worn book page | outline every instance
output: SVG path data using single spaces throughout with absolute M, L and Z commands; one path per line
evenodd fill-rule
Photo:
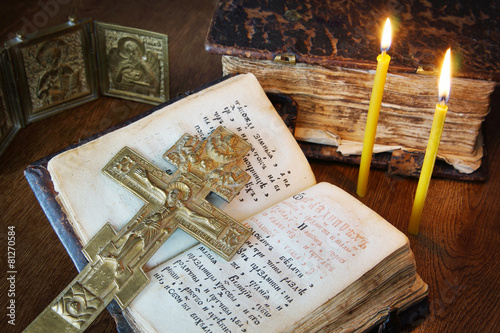
M 205 247 L 200 245 L 193 248 L 150 271 L 151 282 L 128 308 L 132 322 L 144 331 L 169 332 L 277 332 L 284 331 L 340 293 L 389 256 L 407 245 L 407 237 L 370 209 L 342 190 L 330 184 L 320 183 L 245 221 L 253 230 L 252 236 L 231 262 L 224 262 Z M 379 280 L 391 278 L 381 276 Z
M 362 145 L 367 114 L 375 71 L 371 70 L 297 63 L 290 71 L 290 66 L 270 60 L 253 59 L 245 57 L 222 56 L 223 71 L 225 74 L 250 72 L 256 75 L 265 90 L 286 94 L 295 100 L 299 109 L 295 135 L 298 140 L 323 144 L 339 146 L 339 152 L 345 155 L 355 153 Z M 406 150 L 414 150 L 425 151 L 435 109 L 435 105 L 438 100 L 435 76 L 410 73 L 388 73 L 385 85 L 384 96 L 377 128 L 377 140 L 376 150 L 386 149 L 380 145 L 402 147 Z M 490 96 L 498 83 L 494 81 L 477 80 L 454 77 L 445 128 L 440 143 L 440 156 L 461 172 L 470 173 L 480 168 L 483 152 L 477 150 L 477 144 L 481 131 L 481 126 L 490 108 Z M 353 146 L 354 141 L 358 143 L 358 147 Z
M 117 231 L 125 226 L 145 203 L 101 173 L 101 170 L 123 146 L 128 146 L 148 160 L 163 169 L 173 171 L 173 167 L 161 157 L 185 132 L 204 139 L 216 128 L 221 125 L 238 134 L 252 144 L 253 148 L 238 165 L 252 177 L 248 184 L 232 202 L 221 207 L 224 211 L 238 221 L 242 221 L 289 196 L 314 184 L 314 176 L 307 161 L 295 140 L 275 110 L 254 76 L 250 74 L 231 78 L 163 108 L 140 120 L 79 147 L 56 156 L 49 163 L 48 168 L 62 204 L 78 235 L 84 244 L 108 221 Z M 194 245 L 196 241 L 179 229 L 151 260 L 147 267 L 151 268 L 173 255 Z

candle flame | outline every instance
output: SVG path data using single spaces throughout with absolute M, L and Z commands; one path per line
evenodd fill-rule
M 449 48 L 446 52 L 444 61 L 442 67 L 439 82 L 439 102 L 447 102 L 449 98 L 450 93 L 451 79 L 451 56 L 450 54 L 451 52 Z
M 391 44 L 392 31 L 391 27 L 390 20 L 388 17 L 387 19 L 384 27 L 383 34 L 381 42 L 381 48 L 382 52 L 386 52 L 390 48 Z

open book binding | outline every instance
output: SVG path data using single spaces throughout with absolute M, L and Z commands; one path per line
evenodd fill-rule
M 108 308 L 117 320 L 118 330 L 160 331 L 165 323 L 157 320 L 161 311 L 175 312 L 177 316 L 167 325 L 190 331 L 210 326 L 214 330 L 249 331 L 267 329 L 274 331 L 325 329 L 367 329 L 381 323 L 393 308 L 403 309 L 423 299 L 427 292 L 427 287 L 416 274 L 414 261 L 407 238 L 379 216 L 343 191 L 330 184 L 315 184 L 314 176 L 300 149 L 252 75 L 243 75 L 228 79 L 169 105 L 162 105 L 143 117 L 99 137 L 90 139 L 74 148 L 47 158 L 29 167 L 25 174 L 46 214 L 80 271 L 87 263 L 80 251 L 83 244 L 107 221 L 119 228 L 140 205 L 121 193 L 107 192 L 98 175 L 102 162 L 88 159 L 100 155 L 114 154 L 115 145 L 135 144 L 139 137 L 146 136 L 139 146 L 143 153 L 159 164 L 156 154 L 177 134 L 170 132 L 195 130 L 202 138 L 214 124 L 223 124 L 248 139 L 255 146 L 241 165 L 253 176 L 250 183 L 231 204 L 222 209 L 254 229 L 254 234 L 232 262 L 225 263 L 207 249 L 187 240 L 184 235 L 173 236 L 146 266 L 151 282 L 133 303 L 122 312 L 115 303 Z M 82 188 L 83 180 L 77 177 L 87 177 L 103 198 L 109 195 L 111 201 L 91 204 L 95 213 L 106 216 L 99 218 L 88 214 L 88 207 L 81 203 L 81 197 L 89 198 L 96 194 L 95 190 Z M 131 209 L 110 210 L 111 204 L 118 208 L 129 205 Z M 190 112 L 196 112 L 199 119 L 187 119 Z M 349 314 L 338 310 L 346 306 L 353 310 Z M 70 185 L 78 178 L 78 186 Z

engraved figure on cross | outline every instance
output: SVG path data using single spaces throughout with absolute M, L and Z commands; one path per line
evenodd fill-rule
M 108 222 L 82 251 L 90 262 L 73 281 L 24 332 L 50 332 L 55 331 L 82 332 L 114 298 L 123 310 L 148 283 L 149 279 L 142 268 L 175 230 L 180 228 L 201 242 L 228 261 L 250 236 L 251 231 L 211 204 L 206 198 L 212 192 L 230 202 L 251 178 L 236 164 L 252 147 L 246 141 L 223 127 L 218 127 L 205 141 L 185 133 L 170 150 L 164 154 L 164 158 L 178 168 L 172 176 L 145 159 L 128 147 L 123 148 L 103 169 L 103 173 L 143 200 L 145 204 L 118 234 Z
M 161 194 L 165 199 L 164 205 L 137 224 L 114 244 L 117 250 L 110 253 L 108 257 L 115 258 L 119 265 L 119 274 L 124 273 L 124 264 L 135 263 L 145 256 L 150 257 L 148 252 L 152 249 L 153 244 L 158 241 L 163 242 L 163 238 L 167 238 L 171 232 L 172 222 L 177 215 L 194 223 L 199 227 L 208 233 L 220 233 L 223 224 L 219 223 L 216 219 L 209 217 L 202 216 L 186 207 L 184 202 L 189 199 L 191 192 L 188 186 L 180 182 L 174 182 L 169 184 L 165 192 L 154 185 L 146 178 L 144 182 L 150 190 Z M 136 262 L 131 259 L 137 257 Z M 140 175 L 145 175 L 145 172 L 141 172 Z M 173 221 L 174 224 L 178 222 Z

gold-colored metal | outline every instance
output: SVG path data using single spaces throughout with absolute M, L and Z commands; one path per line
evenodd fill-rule
M 1 57 L 0 63 L 12 76 L 2 82 L 13 94 L 11 111 L 18 113 L 23 126 L 96 99 L 101 94 L 157 105 L 169 99 L 169 75 L 168 42 L 166 35 L 147 31 L 98 22 L 94 23 L 91 19 L 79 19 L 75 16 L 69 16 L 66 23 L 28 34 L 22 31 L 17 32 L 16 37 L 5 42 L 5 56 Z
M 275 62 L 287 64 L 291 64 L 295 65 L 296 63 L 296 57 L 294 54 L 290 54 L 286 53 L 288 54 L 280 54 L 275 56 L 274 61 Z
M 117 234 L 108 222 L 83 250 L 89 263 L 61 294 L 38 317 L 24 332 L 82 332 L 112 300 L 116 299 L 123 310 L 147 284 L 149 280 L 142 267 L 178 227 L 182 229 L 209 247 L 228 261 L 250 236 L 251 231 L 208 202 L 205 198 L 212 192 L 230 202 L 251 177 L 235 164 L 249 151 L 250 145 L 243 139 L 223 127 L 218 127 L 204 142 L 188 134 L 181 137 L 173 147 L 164 154 L 164 158 L 179 168 L 173 175 L 169 175 L 127 147 L 123 148 L 103 169 L 103 173 L 142 199 L 146 203 L 132 220 Z
M 24 32 L 25 31 L 17 31 L 16 34 L 16 38 L 20 40 L 22 40 L 26 38 L 26 36 Z
M 416 71 L 417 74 L 428 75 L 438 75 L 439 73 L 438 69 L 434 66 L 426 66 L 424 69 L 424 66 L 418 66 L 417 70 Z
M 101 93 L 105 95 L 128 99 L 153 104 L 164 102 L 169 99 L 168 39 L 166 35 L 156 33 L 148 31 L 99 22 L 95 22 L 95 31 L 98 54 L 100 61 L 99 71 L 100 77 Z
M 87 19 L 80 21 L 69 21 L 63 24 L 36 32 L 25 36 L 23 32 L 19 32 L 17 37 L 6 42 L 6 48 L 9 54 L 4 66 L 10 66 L 12 72 L 17 74 L 15 81 L 8 83 L 14 86 L 12 90 L 19 94 L 18 99 L 19 107 L 26 124 L 36 121 L 97 98 L 97 76 L 94 71 L 96 67 L 92 40 L 89 33 L 92 28 L 92 21 Z
M 298 11 L 294 9 L 295 10 L 287 10 L 284 15 L 285 18 L 289 21 L 294 22 L 299 20 L 303 18 L 303 17 Z

